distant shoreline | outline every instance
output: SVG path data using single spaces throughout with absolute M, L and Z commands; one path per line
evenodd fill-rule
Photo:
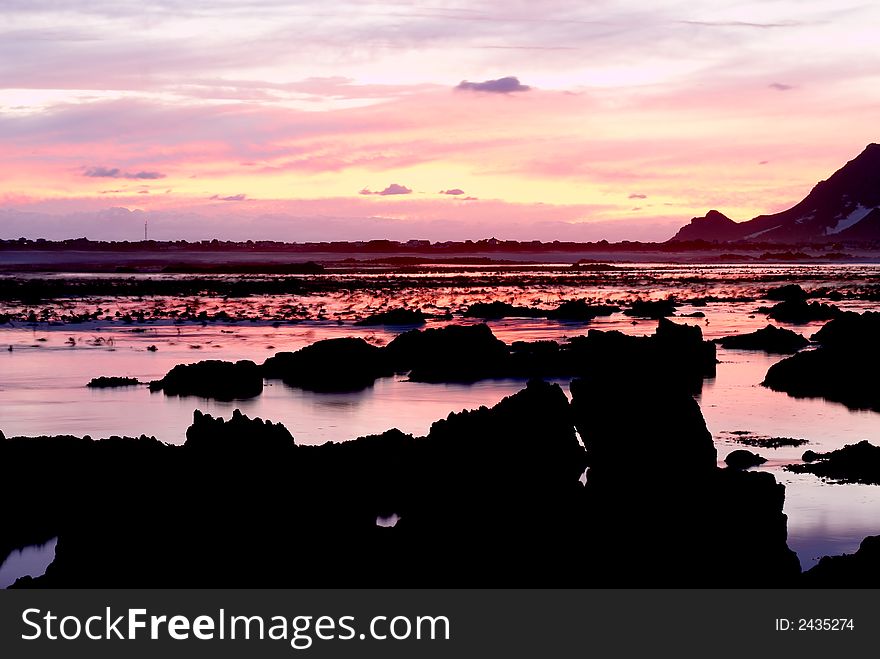
M 365 243 L 290 244 L 284 243 L 182 243 L 30 242 L 0 241 L 0 273 L 67 272 L 128 274 L 151 273 L 204 274 L 320 274 L 324 272 L 391 268 L 396 269 L 431 266 L 487 267 L 552 265 L 587 270 L 609 264 L 639 263 L 772 264 L 874 263 L 880 261 L 880 246 L 794 246 L 767 244 L 748 244 L 590 243 L 505 243 L 494 245 L 475 243 L 440 243 L 418 248 L 404 244 L 385 241 L 380 245 Z

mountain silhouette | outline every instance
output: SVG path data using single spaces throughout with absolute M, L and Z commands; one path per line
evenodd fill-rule
M 744 222 L 735 222 L 718 211 L 712 210 L 706 216 L 694 218 L 677 232 L 672 241 L 702 240 L 719 242 L 752 241 L 787 243 L 806 241 L 880 241 L 880 145 L 872 143 L 858 156 L 850 161 L 826 180 L 819 182 L 803 200 L 787 210 L 773 214 L 759 216 Z

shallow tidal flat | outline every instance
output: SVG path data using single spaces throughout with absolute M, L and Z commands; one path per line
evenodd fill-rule
M 626 313 L 636 300 L 674 300 L 673 323 L 697 325 L 706 340 L 753 332 L 771 324 L 810 337 L 828 321 L 781 322 L 768 317 L 767 309 L 778 302 L 764 298 L 767 289 L 790 283 L 800 284 L 814 302 L 860 313 L 880 306 L 873 294 L 880 270 L 870 265 L 808 266 L 669 266 L 649 264 L 590 274 L 503 271 L 473 275 L 460 271 L 426 275 L 382 275 L 383 280 L 355 286 L 354 275 L 300 286 L 299 277 L 289 292 L 249 294 L 245 285 L 236 295 L 194 292 L 184 296 L 152 295 L 146 287 L 128 295 L 124 279 L 110 295 L 97 288 L 87 295 L 66 298 L 2 300 L 0 312 L 7 320 L 0 331 L 2 374 L 0 381 L 0 428 L 7 437 L 63 434 L 95 437 L 148 435 L 170 444 L 183 444 L 195 410 L 227 418 L 238 408 L 246 415 L 284 424 L 299 445 L 314 445 L 381 433 L 393 427 L 421 437 L 450 412 L 492 405 L 526 386 L 524 377 L 482 377 L 472 382 L 418 382 L 401 372 L 387 375 L 356 391 L 313 391 L 267 377 L 259 395 L 239 400 L 166 395 L 143 386 L 86 387 L 91 380 L 102 376 L 134 378 L 143 383 L 159 380 L 176 365 L 211 360 L 262 362 L 279 352 L 294 351 L 327 338 L 359 337 L 381 348 L 412 327 L 354 324 L 376 313 L 402 308 L 420 310 L 425 319 L 419 329 L 486 323 L 497 338 L 510 346 L 518 341 L 555 341 L 562 345 L 590 330 L 617 330 L 631 336 L 653 335 L 659 320 Z M 760 385 L 769 368 L 787 355 L 718 347 L 715 376 L 704 378 L 694 395 L 714 440 L 719 466 L 732 451 L 746 448 L 767 460 L 753 470 L 770 472 L 784 485 L 789 545 L 807 569 L 821 556 L 855 551 L 863 537 L 880 533 L 880 485 L 830 483 L 808 473 L 793 473 L 784 467 L 799 462 L 804 451 L 827 452 L 864 439 L 879 443 L 877 411 L 856 410 L 818 397 L 796 398 Z M 619 312 L 578 319 L 546 317 L 564 301 L 584 299 L 591 305 L 619 305 Z M 471 305 L 498 302 L 542 312 L 538 317 L 477 318 L 467 315 Z M 675 436 L 667 436 L 657 451 L 676 452 Z M 553 377 L 569 398 L 571 377 Z M 431 277 L 430 285 L 418 286 L 418 277 Z M 451 276 L 455 285 L 441 285 Z

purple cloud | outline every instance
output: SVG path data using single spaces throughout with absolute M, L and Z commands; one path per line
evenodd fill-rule
M 629 199 L 646 199 L 648 195 L 636 193 L 633 193 L 628 196 Z
M 393 183 L 381 191 L 372 192 L 367 187 L 359 191 L 359 194 L 364 195 L 379 195 L 383 196 L 396 195 L 404 195 L 413 193 L 411 188 L 395 183 Z
M 793 89 L 795 86 L 777 82 L 772 82 L 768 87 L 775 90 L 780 91 L 787 91 Z
M 478 82 L 463 81 L 455 88 L 461 90 L 506 94 L 516 92 L 530 91 L 531 87 L 521 84 L 517 77 L 510 76 L 497 79 Z
M 96 166 L 86 169 L 83 176 L 97 178 L 121 178 L 128 179 L 151 180 L 164 178 L 166 176 L 159 172 L 152 171 L 126 172 L 118 168 L 112 168 Z
M 464 191 L 458 188 L 454 188 L 452 189 L 444 190 L 440 191 L 440 194 L 449 195 L 461 195 L 465 194 Z

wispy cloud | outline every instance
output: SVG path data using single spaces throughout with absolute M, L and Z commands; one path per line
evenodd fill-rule
M 213 195 L 209 198 L 212 200 L 231 202 L 244 201 L 247 199 L 247 195 L 241 193 L 239 194 L 231 195 L 229 196 Z
M 165 178 L 164 174 L 154 171 L 146 171 L 130 172 L 124 171 L 119 168 L 112 168 L 100 167 L 91 167 L 86 169 L 83 175 L 92 178 L 116 178 L 142 180 L 152 180 Z

